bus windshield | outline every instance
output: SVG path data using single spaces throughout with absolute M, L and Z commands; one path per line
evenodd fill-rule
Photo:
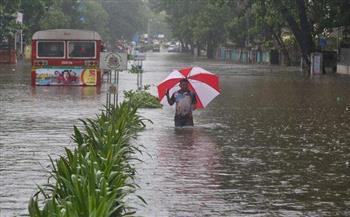
M 50 57 L 63 58 L 64 56 L 64 42 L 62 41 L 51 42 L 43 41 L 39 41 L 38 44 L 38 53 L 37 51 L 38 57 Z
M 69 41 L 68 44 L 68 50 L 69 58 L 95 58 L 96 56 L 95 46 L 95 42 L 93 41 Z

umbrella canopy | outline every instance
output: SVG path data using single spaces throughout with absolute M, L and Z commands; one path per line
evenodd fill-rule
M 175 70 L 172 72 L 157 86 L 159 98 L 162 104 L 166 104 L 167 100 L 165 96 L 167 90 L 169 90 L 170 97 L 174 92 L 180 89 L 179 84 L 180 81 L 185 78 L 189 81 L 189 89 L 195 93 L 197 101 L 196 108 L 205 108 L 209 103 L 211 101 L 220 93 L 218 76 L 202 68 L 198 67 L 190 67 L 179 70 Z

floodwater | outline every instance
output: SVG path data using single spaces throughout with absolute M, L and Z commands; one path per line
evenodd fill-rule
M 162 109 L 141 109 L 139 114 L 152 120 L 154 124 L 147 124 L 147 129 L 139 134 L 135 142 L 145 146 L 144 154 L 140 158 L 145 162 L 137 164 L 137 182 L 141 187 L 136 193 L 144 198 L 148 204 L 143 206 L 138 201 L 131 205 L 135 207 L 139 216 L 151 217 L 254 216 L 350 216 L 350 76 L 326 75 L 310 77 L 292 68 L 238 65 L 204 60 L 172 53 L 149 53 L 144 64 L 144 84 L 150 84 L 152 93 L 156 93 L 155 85 L 166 77 L 170 70 L 187 66 L 198 65 L 216 73 L 220 76 L 222 93 L 204 110 L 194 111 L 195 128 L 177 129 L 173 127 L 174 107 L 166 106 Z M 79 118 L 91 118 L 101 109 L 105 101 L 105 87 L 30 87 L 30 65 L 21 64 L 16 67 L 4 66 L 0 69 L 0 217 L 27 216 L 28 199 L 36 192 L 36 185 L 46 183 L 49 161 L 48 154 L 54 158 L 63 153 L 65 147 L 74 147 L 70 140 L 74 124 L 79 124 Z M 136 76 L 123 72 L 120 76 L 120 90 L 136 88 Z

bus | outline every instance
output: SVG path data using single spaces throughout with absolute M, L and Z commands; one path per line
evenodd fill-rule
M 31 74 L 32 82 L 31 80 L 32 86 L 68 85 L 89 86 L 97 86 L 101 85 L 101 71 L 99 67 L 100 63 L 100 54 L 102 47 L 102 43 L 100 35 L 97 32 L 84 30 L 66 29 L 54 29 L 35 32 L 32 38 L 32 51 L 31 56 L 32 70 Z

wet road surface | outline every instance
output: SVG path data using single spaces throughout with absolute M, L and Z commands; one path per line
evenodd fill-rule
M 181 217 L 224 216 L 350 216 L 350 120 L 350 77 L 331 75 L 316 77 L 310 77 L 290 68 L 262 66 L 231 65 L 218 62 L 192 58 L 184 55 L 163 53 L 149 53 L 144 64 L 144 84 L 151 84 L 152 93 L 156 93 L 155 85 L 165 78 L 172 69 L 198 65 L 220 75 L 222 93 L 205 110 L 195 111 L 194 116 L 195 128 L 174 129 L 173 124 L 174 107 L 166 106 L 162 109 L 141 109 L 140 114 L 154 121 L 138 137 L 135 142 L 145 146 L 145 154 L 140 156 L 144 162 L 137 164 L 137 182 L 141 188 L 137 193 L 149 203 L 145 207 L 135 203 L 139 216 L 177 216 Z M 0 74 L 0 216 L 26 216 L 29 197 L 36 192 L 36 184 L 42 184 L 46 182 L 49 161 L 48 154 L 54 158 L 63 153 L 65 147 L 73 147 L 70 138 L 74 124 L 79 124 L 78 118 L 92 118 L 101 108 L 105 101 L 105 86 L 99 89 L 94 87 L 38 87 L 34 88 L 30 87 L 29 65 L 19 65 L 14 70 L 9 66 L 2 67 Z M 120 78 L 120 86 L 122 90 L 136 88 L 136 76 L 123 72 Z

